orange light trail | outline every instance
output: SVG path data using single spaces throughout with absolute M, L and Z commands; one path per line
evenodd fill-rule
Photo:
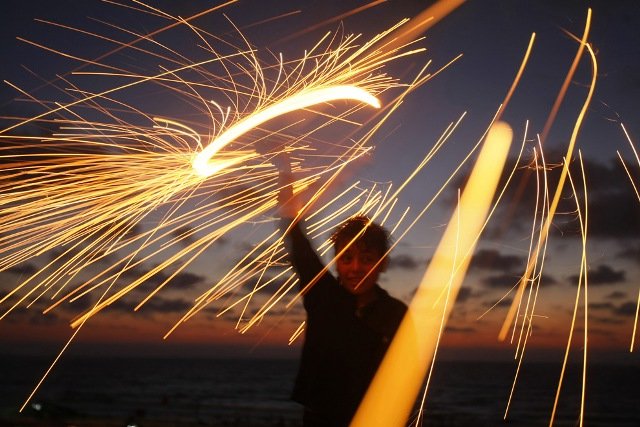
M 632 333 L 631 335 L 630 352 L 634 352 L 635 339 L 638 327 L 639 316 L 640 312 L 640 288 L 639 290 L 638 301 L 637 301 Z M 618 150 L 617 154 L 626 173 L 629 178 L 631 184 L 638 200 L 640 203 L 640 193 L 636 184 L 627 166 L 624 161 L 622 156 Z M 637 151 L 627 130 L 625 126 L 621 122 L 621 127 L 630 146 L 634 154 L 637 163 L 640 165 L 640 158 Z
M 592 68 L 592 78 L 588 93 L 576 120 L 566 152 L 565 158 L 571 159 L 578 135 L 581 126 L 594 93 L 597 76 L 597 64 L 595 56 L 586 41 L 588 33 L 586 30 L 583 38 L 580 43 L 587 46 L 590 55 Z M 522 299 L 526 286 L 531 276 L 534 266 L 533 262 L 530 261 L 521 280 L 512 304 L 506 316 L 502 327 L 499 333 L 499 338 L 502 342 L 506 338 L 509 328 L 513 323 L 514 329 L 516 326 L 514 319 L 518 304 Z M 542 235 L 542 240 L 538 242 L 534 254 L 540 253 L 541 247 L 545 242 L 560 199 L 568 171 L 568 164 L 565 162 L 550 206 L 549 213 L 544 223 Z M 591 12 L 589 8 L 586 27 L 588 29 L 590 24 Z M 537 255 L 529 259 L 532 260 L 537 259 Z

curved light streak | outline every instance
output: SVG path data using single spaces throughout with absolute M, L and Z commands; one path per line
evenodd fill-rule
M 380 101 L 366 90 L 352 85 L 336 85 L 302 92 L 287 98 L 241 120 L 236 123 L 216 138 L 212 140 L 210 144 L 197 154 L 193 160 L 192 165 L 196 173 L 203 178 L 209 177 L 223 168 L 225 164 L 210 161 L 217 152 L 231 142 L 252 129 L 271 119 L 284 114 L 318 104 L 342 99 L 359 101 L 380 109 Z

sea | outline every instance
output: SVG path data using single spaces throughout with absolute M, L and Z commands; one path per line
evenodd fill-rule
M 242 359 L 100 357 L 94 356 L 63 358 L 49 376 L 21 413 L 20 408 L 35 386 L 50 361 L 42 357 L 0 356 L 0 426 L 155 427 L 184 426 L 301 427 L 301 407 L 289 399 L 298 362 L 290 359 Z M 560 365 L 553 363 L 523 363 L 509 404 L 516 366 L 514 362 L 495 362 L 443 361 L 436 364 L 426 397 L 421 426 L 548 426 L 560 373 Z M 584 411 L 584 426 L 640 426 L 640 365 L 591 364 L 588 369 Z M 554 421 L 554 426 L 579 426 L 582 372 L 580 366 L 570 365 L 566 373 Z

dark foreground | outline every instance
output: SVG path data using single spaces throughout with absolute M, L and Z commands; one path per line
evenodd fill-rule
M 227 427 L 300 427 L 301 408 L 289 400 L 289 392 L 295 374 L 296 362 L 291 360 L 262 360 L 161 359 L 80 357 L 63 360 L 23 412 L 18 414 L 18 409 L 29 394 L 49 361 L 43 358 L 0 357 L 0 426 L 153 427 L 181 427 L 204 426 Z M 512 363 L 470 362 L 442 362 L 436 366 L 426 405 L 425 426 L 548 426 L 559 373 L 559 365 L 535 363 L 523 366 L 507 420 L 503 418 L 515 368 Z M 637 406 L 640 389 L 640 367 L 633 365 L 595 365 L 589 367 L 586 403 L 585 426 L 640 426 L 640 413 Z M 555 426 L 575 426 L 578 418 L 580 398 L 580 371 L 572 367 L 566 377 Z

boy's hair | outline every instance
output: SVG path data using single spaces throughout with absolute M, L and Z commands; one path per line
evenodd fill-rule
M 343 222 L 334 232 L 330 238 L 334 246 L 334 251 L 337 253 L 353 240 L 353 245 L 366 247 L 366 248 L 377 252 L 381 256 L 385 255 L 389 249 L 390 243 L 389 233 L 381 226 L 372 222 L 367 216 L 359 215 L 350 218 Z

